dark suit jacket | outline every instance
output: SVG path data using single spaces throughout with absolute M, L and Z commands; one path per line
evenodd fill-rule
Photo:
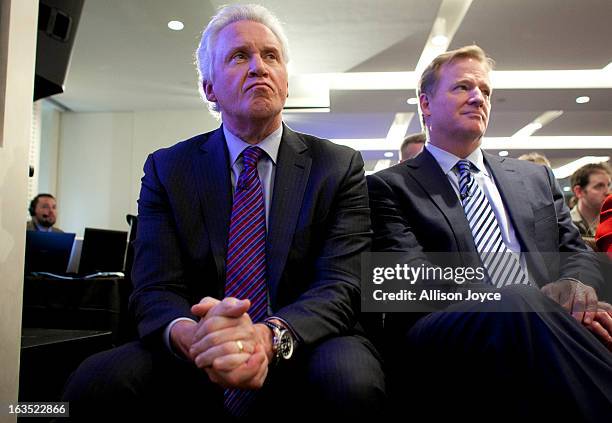
M 331 336 L 349 332 L 353 329 L 360 300 L 360 253 L 369 249 L 371 236 L 367 191 L 361 155 L 357 152 L 315 137 L 294 132 L 285 126 L 278 154 L 266 245 L 269 300 L 273 313 L 287 321 L 301 342 L 309 344 Z M 222 128 L 150 154 L 145 164 L 139 203 L 139 215 L 133 272 L 134 291 L 129 303 L 136 319 L 140 336 L 152 338 L 177 317 L 193 317 L 189 308 L 205 296 L 223 298 L 226 256 L 232 199 L 228 152 Z
M 407 261 L 416 260 L 427 261 L 426 252 L 456 252 L 454 265 L 472 266 L 475 255 L 476 249 L 471 231 L 458 197 L 434 157 L 425 149 L 419 156 L 368 177 L 368 182 L 374 234 L 373 251 L 406 252 Z M 527 261 L 531 276 L 540 287 L 561 277 L 573 277 L 591 285 L 599 291 L 603 282 L 594 262 L 571 220 L 569 210 L 564 202 L 562 193 L 550 169 L 530 162 L 496 156 L 484 153 L 484 160 L 491 172 L 513 225 L 523 252 L 528 252 Z
M 29 220 L 27 223 L 26 230 L 29 231 L 38 231 L 38 227 L 34 224 L 33 220 Z M 60 229 L 55 227 L 51 227 L 51 232 L 55 232 L 62 233 L 64 232 Z

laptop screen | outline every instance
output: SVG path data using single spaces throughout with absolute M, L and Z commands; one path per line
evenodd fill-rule
M 81 257 L 78 272 L 80 274 L 90 274 L 98 272 L 123 272 L 125 254 L 127 245 L 127 232 L 123 231 L 107 230 L 103 229 L 85 228 L 82 246 Z
M 26 231 L 25 273 L 38 272 L 65 273 L 67 269 L 69 259 L 73 245 L 75 234 L 71 233 L 45 232 L 35 231 Z

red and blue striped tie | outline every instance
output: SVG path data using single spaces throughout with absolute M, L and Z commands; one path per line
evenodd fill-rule
M 236 184 L 230 224 L 228 248 L 226 262 L 226 272 L 225 297 L 234 297 L 240 299 L 248 298 L 252 303 L 248 313 L 254 323 L 261 321 L 266 317 L 267 309 L 266 270 L 265 251 L 266 231 L 265 208 L 262 185 L 257 172 L 257 162 L 264 152 L 258 147 L 248 147 L 242 153 L 244 166 Z M 232 416 L 243 416 L 254 396 L 254 392 L 237 389 L 226 389 L 224 406 Z

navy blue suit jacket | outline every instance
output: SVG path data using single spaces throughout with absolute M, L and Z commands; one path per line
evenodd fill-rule
M 350 333 L 355 325 L 360 301 L 360 253 L 369 249 L 371 238 L 369 207 L 362 158 L 358 152 L 315 137 L 294 132 L 285 126 L 279 150 L 270 212 L 266 246 L 269 301 L 273 313 L 287 321 L 301 342 L 310 344 L 334 335 Z M 130 299 L 130 307 L 135 316 L 141 338 L 162 340 L 158 333 L 177 317 L 193 317 L 189 308 L 205 296 L 223 298 L 227 244 L 232 202 L 232 193 L 228 152 L 222 128 L 154 152 L 146 160 L 139 202 L 139 217 L 133 271 L 134 291 Z
M 475 253 L 476 249 L 471 231 L 458 197 L 434 157 L 425 149 L 419 156 L 368 177 L 368 182 L 374 234 L 373 251 L 406 252 L 406 261 L 418 260 L 427 262 L 427 252 L 456 252 L 454 265 L 461 266 L 475 265 L 474 254 L 465 254 L 463 258 L 461 253 Z M 530 162 L 496 156 L 484 153 L 484 160 L 490 170 L 511 220 L 523 252 L 527 252 L 527 261 L 531 277 L 540 286 L 563 277 L 573 277 L 593 286 L 598 291 L 602 288 L 603 281 L 594 260 L 571 221 L 569 210 L 565 204 L 562 193 L 550 169 Z M 570 259 L 557 253 L 567 253 L 574 256 Z

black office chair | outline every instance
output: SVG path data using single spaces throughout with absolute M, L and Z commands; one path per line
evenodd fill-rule
M 124 263 L 124 269 L 125 277 L 131 281 L 131 273 L 133 262 L 134 256 L 134 252 L 133 243 L 136 237 L 138 218 L 137 216 L 130 214 L 126 214 L 126 220 L 129 226 L 128 237 L 128 243 L 125 256 Z
M 133 290 L 131 275 L 134 257 L 134 249 L 133 244 L 136 237 L 137 229 L 138 217 L 131 214 L 126 214 L 126 220 L 129 226 L 128 235 L 128 243 L 125 256 L 123 270 L 125 275 L 125 279 L 122 285 L 121 294 L 120 319 L 116 344 L 119 345 L 137 339 L 138 336 L 134 319 L 128 309 L 129 298 Z

